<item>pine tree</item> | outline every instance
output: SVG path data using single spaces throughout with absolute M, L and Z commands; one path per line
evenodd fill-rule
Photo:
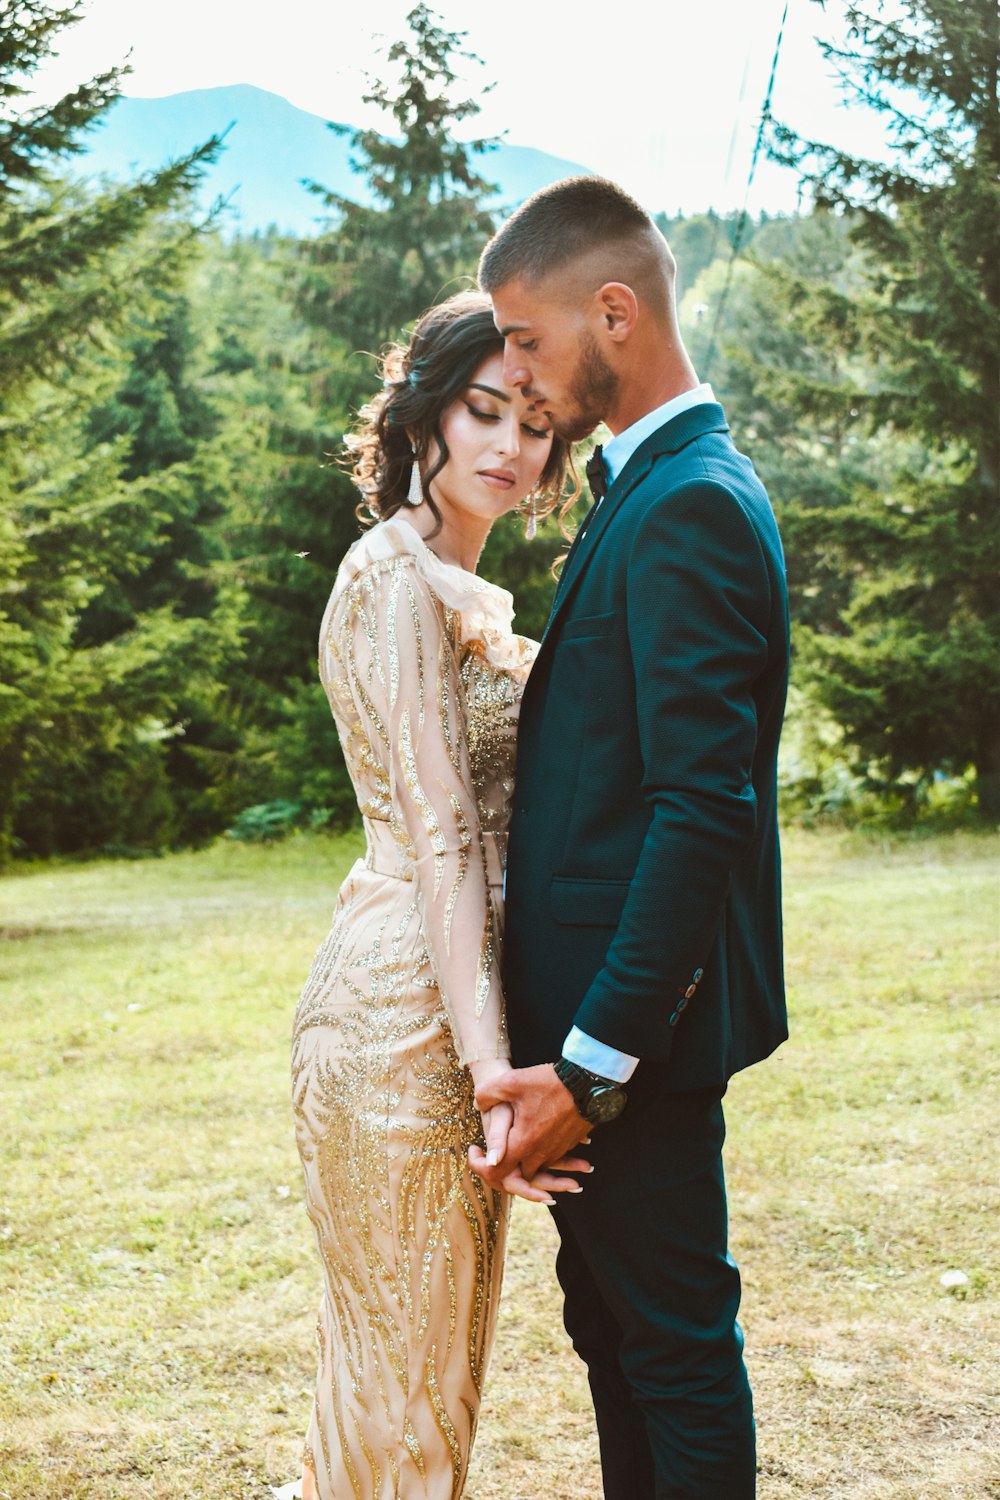
M 241 657 L 226 683 L 226 720 L 232 735 L 228 748 L 219 743 L 215 761 L 219 793 L 237 813 L 252 804 L 281 801 L 288 815 L 345 823 L 355 814 L 356 804 L 316 670 L 316 641 L 321 615 L 342 555 L 358 534 L 357 495 L 339 460 L 351 405 L 358 397 L 359 363 L 327 330 L 307 327 L 289 294 L 300 246 L 274 235 L 212 247 L 193 305 L 207 374 L 204 379 L 237 458 L 223 528 L 229 565 L 246 599 Z
M 167 838 L 170 821 L 155 742 L 174 714 L 170 676 L 218 667 L 220 639 L 203 622 L 179 623 L 170 608 L 154 609 L 141 624 L 113 641 L 89 642 L 80 633 L 81 617 L 95 600 L 135 573 L 156 532 L 157 518 L 146 494 L 127 483 L 125 440 L 99 441 L 89 428 L 92 408 L 109 393 L 121 364 L 117 348 L 124 330 L 185 259 L 192 232 L 176 215 L 219 143 L 213 141 L 165 169 L 130 184 L 89 191 L 65 184 L 58 175 L 63 158 L 80 148 L 80 135 L 116 97 L 123 70 L 111 69 L 51 106 L 24 107 L 31 75 L 52 51 L 60 29 L 81 18 L 83 4 L 50 5 L 34 0 L 0 0 L 0 617 L 0 860 L 8 858 L 18 836 L 43 851 L 118 838 L 125 823 L 146 824 L 145 840 Z M 78 807 L 89 826 L 73 828 L 68 787 L 77 778 Z M 170 227 L 157 237 L 145 232 L 155 221 Z M 128 781 L 134 794 L 123 809 L 122 786 Z
M 847 506 L 800 508 L 800 530 L 811 532 L 815 554 L 835 559 L 850 590 L 835 626 L 798 634 L 815 689 L 843 726 L 871 780 L 906 791 L 916 800 L 936 772 L 974 771 L 981 812 L 992 820 L 1000 816 L 1000 566 L 1000 10 L 996 0 L 902 0 L 891 15 L 873 5 L 847 4 L 848 42 L 824 48 L 854 98 L 881 111 L 888 127 L 886 160 L 865 160 L 802 138 L 786 126 L 775 127 L 771 151 L 810 183 L 818 208 L 845 214 L 850 236 L 862 256 L 866 274 L 860 294 L 830 286 L 802 293 L 794 315 L 799 328 L 810 320 L 817 339 L 841 356 L 842 378 L 820 398 L 860 430 L 897 444 L 897 465 L 877 489 L 860 483 Z M 798 410 L 807 416 L 816 388 L 799 393 Z
M 378 380 L 374 356 L 432 304 L 472 280 L 480 249 L 494 227 L 484 204 L 493 187 L 475 172 L 471 161 L 488 143 L 455 141 L 452 127 L 475 115 L 480 105 L 472 98 L 456 98 L 457 63 L 472 56 L 462 51 L 463 34 L 444 30 L 422 2 L 407 17 L 408 35 L 388 46 L 383 77 L 371 81 L 365 100 L 387 112 L 397 140 L 367 129 L 352 136 L 355 169 L 367 180 L 372 203 L 359 204 L 314 185 L 331 217 L 325 233 L 302 245 L 297 304 L 307 323 L 306 337 L 289 331 L 284 348 L 286 386 L 285 399 L 273 405 L 268 447 L 275 465 L 272 481 L 244 511 L 244 569 L 252 618 L 240 681 L 245 703 L 255 707 L 246 749 L 258 764 L 247 776 L 266 796 L 343 823 L 357 811 L 315 668 L 315 641 L 320 617 L 340 559 L 360 530 L 356 509 L 359 497 L 343 466 L 343 434 Z
M 465 34 L 443 30 L 423 0 L 407 14 L 409 37 L 395 41 L 387 50 L 386 63 L 396 78 L 372 80 L 363 100 L 386 111 L 402 139 L 396 140 L 369 129 L 353 134 L 354 168 L 367 179 L 374 203 L 366 206 L 316 187 L 332 217 L 330 232 L 308 246 L 312 270 L 305 280 L 305 297 L 311 316 L 356 348 L 378 350 L 431 305 L 459 288 L 474 270 L 480 250 L 494 227 L 484 201 L 497 189 L 474 170 L 471 157 L 488 149 L 490 142 L 480 139 L 465 144 L 454 140 L 453 127 L 479 112 L 476 98 L 454 99 L 457 60 L 479 61 L 460 47 Z

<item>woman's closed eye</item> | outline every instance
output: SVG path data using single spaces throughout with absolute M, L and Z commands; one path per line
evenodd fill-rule
M 500 421 L 500 413 L 481 409 L 469 401 L 465 401 L 466 408 L 474 417 L 481 421 L 488 423 L 495 423 Z
M 464 404 L 471 415 L 481 422 L 492 424 L 500 422 L 502 414 L 499 412 L 480 408 L 473 402 L 465 400 Z M 548 427 L 541 429 L 535 427 L 524 421 L 520 427 L 530 437 L 536 439 L 548 439 L 552 434 L 552 429 Z

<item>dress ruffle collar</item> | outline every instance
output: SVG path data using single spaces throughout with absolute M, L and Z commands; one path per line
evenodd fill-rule
M 456 565 L 442 561 L 405 517 L 396 513 L 368 529 L 349 549 L 338 572 L 336 593 L 374 563 L 402 555 L 413 555 L 419 573 L 437 597 L 461 618 L 463 641 L 481 639 L 494 666 L 510 670 L 521 661 L 523 643 L 511 631 L 514 613 L 513 598 L 510 592 Z

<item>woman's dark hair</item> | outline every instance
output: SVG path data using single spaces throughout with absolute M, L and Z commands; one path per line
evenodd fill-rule
M 503 350 L 503 341 L 495 325 L 490 299 L 479 292 L 462 292 L 429 309 L 414 326 L 408 345 L 390 345 L 381 362 L 384 389 L 360 410 L 358 427 L 344 439 L 353 460 L 352 474 L 365 499 L 358 509 L 359 517 L 369 525 L 392 515 L 405 504 L 414 458 L 421 465 L 424 498 L 440 526 L 441 515 L 429 491 L 430 483 L 450 458 L 440 425 L 443 413 L 460 397 L 483 361 Z M 536 492 L 535 515 L 539 518 L 550 513 L 559 504 L 569 459 L 569 447 L 556 435 Z M 436 461 L 426 473 L 422 469 L 433 443 L 437 450 Z

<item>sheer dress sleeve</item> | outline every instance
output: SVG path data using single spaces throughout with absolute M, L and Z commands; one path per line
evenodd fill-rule
M 401 555 L 371 565 L 354 580 L 341 603 L 339 638 L 346 681 L 371 759 L 387 773 L 390 804 L 412 847 L 413 878 L 427 946 L 461 1063 L 509 1055 L 500 982 L 498 935 L 469 760 L 459 660 L 459 620 L 434 593 L 411 555 Z

